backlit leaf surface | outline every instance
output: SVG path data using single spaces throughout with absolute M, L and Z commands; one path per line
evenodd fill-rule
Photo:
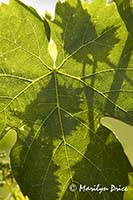
M 98 185 L 110 188 L 111 184 L 124 186 L 128 185 L 128 172 L 132 171 L 132 167 L 125 155 L 122 147 L 110 130 L 99 124 L 102 116 L 109 116 L 114 117 L 130 124 L 132 123 L 132 80 L 133 74 L 132 63 L 132 54 L 133 42 L 127 29 L 114 4 L 106 5 L 105 0 L 96 0 L 91 3 L 85 2 L 83 3 L 79 0 L 67 0 L 63 3 L 57 2 L 54 21 L 47 21 L 40 19 L 28 9 L 14 0 L 11 0 L 9 6 L 1 5 L 0 10 L 0 107 L 0 118 L 1 138 L 8 129 L 16 129 L 18 136 L 17 141 L 11 152 L 11 162 L 14 175 L 23 193 L 28 196 L 31 200 L 54 200 L 58 199 L 63 200 L 113 200 L 123 200 L 123 192 L 111 192 L 109 191 L 100 193 L 87 191 L 85 192 L 79 192 L 80 184 L 90 186 Z M 53 59 L 53 53 L 49 52 L 48 47 L 48 40 L 50 35 L 55 44 L 57 57 Z M 76 192 L 70 191 L 70 184 L 75 184 L 77 188 Z

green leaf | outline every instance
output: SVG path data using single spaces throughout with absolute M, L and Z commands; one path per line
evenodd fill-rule
M 133 147 L 133 136 L 132 138 L 133 127 L 127 124 L 122 122 L 122 121 L 114 119 L 114 118 L 107 117 L 103 117 L 101 120 L 102 125 L 113 131 L 113 132 L 116 136 L 122 145 L 124 149 L 125 153 L 127 156 L 132 166 L 133 166 L 133 153 L 132 155 Z
M 106 115 L 120 119 L 130 124 L 132 123 L 132 75 L 133 71 L 132 66 L 132 40 L 113 3 L 108 6 L 104 0 L 93 1 L 90 5 L 87 1 L 83 3 L 79 0 L 68 0 L 63 3 L 57 2 L 56 8 L 55 21 L 46 21 L 50 35 L 46 31 L 46 24 L 23 5 L 13 0 L 11 1 L 9 6 L 2 5 L 0 8 L 0 45 L 1 50 L 0 57 L 0 109 L 0 118 L 1 138 L 7 129 L 15 129 L 18 135 L 17 141 L 11 152 L 11 162 L 14 175 L 24 195 L 26 195 L 32 200 L 54 200 L 58 199 L 63 200 L 82 200 L 90 199 L 94 200 L 109 199 L 123 200 L 123 192 L 116 192 L 112 193 L 109 191 L 100 193 L 96 192 L 78 192 L 80 184 L 90 186 L 98 185 L 110 188 L 111 184 L 124 186 L 128 185 L 128 172 L 132 171 L 132 167 L 125 155 L 122 147 L 112 132 L 100 124 L 101 117 Z M 50 36 L 55 43 L 54 46 L 54 51 L 49 50 Z M 71 192 L 71 184 L 75 184 L 72 189 L 77 187 L 77 191 Z
M 34 8 L 25 4 L 20 0 L 14 0 L 24 7 L 31 13 L 40 20 L 44 23 L 45 31 L 45 32 L 47 36 L 48 42 L 50 39 L 50 28 L 48 23 L 46 19 L 46 18 L 45 18 L 38 13 Z M 46 17 L 49 15 L 47 13 L 47 16 Z

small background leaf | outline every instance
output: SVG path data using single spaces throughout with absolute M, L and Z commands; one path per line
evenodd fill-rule
M 108 128 L 111 129 L 118 139 L 122 145 L 126 154 L 129 159 L 129 160 L 133 166 L 133 153 L 132 155 L 133 149 L 133 138 L 132 134 L 133 130 L 133 126 L 132 128 L 131 126 L 120 121 L 112 118 L 106 117 L 105 117 L 101 119 L 101 123 Z

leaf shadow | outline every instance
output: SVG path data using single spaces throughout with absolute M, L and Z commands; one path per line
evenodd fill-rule
M 64 112 L 59 112 L 59 106 L 56 98 L 57 94 L 54 77 L 52 76 L 46 87 L 42 87 L 35 100 L 30 103 L 26 108 L 24 112 L 16 112 L 16 117 L 23 121 L 24 126 L 26 133 L 25 135 L 21 129 L 18 140 L 12 151 L 12 155 L 15 154 L 15 150 L 19 151 L 20 155 L 20 160 L 16 160 L 16 156 L 12 156 L 12 167 L 16 178 L 21 188 L 23 193 L 28 195 L 33 200 L 39 199 L 44 200 L 59 199 L 58 193 L 62 190 L 59 180 L 60 178 L 59 170 L 61 169 L 61 164 L 54 160 L 55 152 L 55 146 L 57 146 L 56 154 L 63 143 L 63 137 L 70 136 L 72 132 L 76 130 L 79 125 L 83 120 L 80 115 L 80 122 L 69 116 Z M 73 179 L 76 184 L 94 185 L 99 184 L 106 186 L 112 183 L 117 185 L 122 184 L 125 186 L 128 182 L 128 178 L 127 175 L 131 168 L 130 164 L 125 156 L 121 146 L 111 132 L 107 129 L 101 126 L 94 135 L 95 128 L 94 121 L 94 90 L 93 90 L 86 86 L 82 89 L 57 83 L 60 103 L 64 110 L 73 114 L 82 111 L 81 106 L 82 102 L 79 95 L 84 91 L 87 102 L 88 110 L 88 125 L 90 129 L 88 132 L 90 136 L 87 147 L 82 159 L 75 165 L 71 166 L 74 173 Z M 95 27 L 91 20 L 91 17 L 86 10 L 83 9 L 80 1 L 78 0 L 77 3 L 76 8 L 72 7 L 65 1 L 62 8 L 60 3 L 57 4 L 57 14 L 62 18 L 62 23 L 55 19 L 54 23 L 58 26 L 62 28 L 62 38 L 64 42 L 64 50 L 67 55 L 70 55 L 82 45 L 86 48 L 81 48 L 79 52 L 73 55 L 73 57 L 77 62 L 82 63 L 82 81 L 87 82 L 85 77 L 90 69 L 92 74 L 96 73 L 98 66 L 98 62 L 105 63 L 112 67 L 112 64 L 108 57 L 113 48 L 120 40 L 114 35 L 117 31 L 118 27 L 107 27 L 100 33 L 101 37 L 98 37 Z M 122 199 L 122 193 L 103 193 L 101 194 L 88 192 L 84 193 L 73 193 L 69 191 L 69 186 L 62 198 L 71 200 L 75 199 L 80 200 L 95 199 L 99 200 L 104 199 Z M 121 76 L 121 81 L 118 86 L 117 71 L 111 87 L 119 90 L 125 77 L 125 70 Z M 105 108 L 103 113 L 107 113 L 114 116 L 114 107 L 111 109 L 109 103 L 105 104 Z M 91 76 L 89 85 L 93 88 L 95 84 L 95 76 Z M 115 103 L 118 97 L 119 91 L 118 94 L 109 98 Z M 126 63 L 125 68 L 127 67 L 130 58 L 126 58 Z M 89 47 L 84 44 L 89 43 Z M 62 127 L 61 118 L 64 126 Z M 62 133 L 62 128 L 64 133 Z
M 126 75 L 126 69 L 128 68 L 129 62 L 130 62 L 133 49 L 132 42 L 133 44 L 133 41 L 130 35 L 128 35 L 127 39 L 123 48 L 120 59 L 119 60 L 116 72 L 114 76 L 112 84 L 110 88 L 110 93 L 109 91 L 108 97 L 113 103 L 114 101 L 114 105 L 107 101 L 105 103 L 104 108 L 105 112 L 110 114 L 113 117 L 118 117 L 116 118 L 124 121 L 127 123 L 132 124 L 133 118 L 133 114 L 132 109 L 128 110 L 127 113 L 119 110 L 119 112 L 117 112 L 117 108 L 116 108 L 115 104 L 117 101 L 118 100 L 120 91 L 125 80 L 132 86 L 133 85 L 133 81 L 129 79 L 128 78 Z M 112 67 L 114 68 L 113 64 Z
M 124 120 L 126 122 L 131 123 L 132 119 L 132 109 L 126 112 L 118 107 L 116 105 L 118 98 L 120 94 L 120 91 L 125 80 L 131 85 L 133 84 L 132 80 L 127 76 L 126 71 L 131 57 L 132 49 L 132 41 L 130 35 L 128 37 L 120 57 L 119 62 L 117 66 L 110 60 L 109 56 L 111 52 L 115 46 L 121 40 L 117 36 L 117 30 L 121 27 L 117 26 L 107 26 L 100 31 L 100 33 L 97 33 L 96 26 L 92 21 L 91 16 L 86 9 L 83 9 L 81 1 L 77 0 L 75 7 L 71 5 L 67 2 L 61 3 L 57 3 L 56 12 L 58 16 L 53 22 L 62 29 L 61 37 L 64 44 L 64 52 L 67 56 L 72 55 L 72 58 L 79 62 L 83 64 L 82 71 L 82 81 L 89 83 L 91 88 L 95 88 L 96 83 L 96 77 L 95 73 L 104 70 L 99 68 L 98 63 L 103 63 L 107 66 L 107 70 L 110 69 L 114 69 L 115 74 L 113 76 L 109 74 L 111 79 L 113 78 L 111 85 L 109 89 L 108 93 L 105 93 L 106 97 L 105 105 L 104 106 L 103 113 L 109 116 Z M 93 113 L 95 105 L 94 104 L 94 91 L 87 87 L 85 87 L 85 93 L 88 100 L 88 108 L 89 112 L 88 112 L 90 124 L 91 129 L 94 130 L 94 113 Z M 62 19 L 61 21 L 58 19 Z
M 113 48 L 120 40 L 116 37 L 116 32 L 119 27 L 105 27 L 107 28 L 100 33 L 101 37 L 98 37 L 95 29 L 95 25 L 92 23 L 91 18 L 87 12 L 83 9 L 80 1 L 77 1 L 77 4 L 75 8 L 70 6 L 67 2 L 64 3 L 64 7 L 61 12 L 61 4 L 57 4 L 57 13 L 63 21 L 59 22 L 56 18 L 54 22 L 62 29 L 62 39 L 64 42 L 64 49 L 65 53 L 72 56 L 75 60 L 83 64 L 82 75 L 83 79 L 86 83 L 87 77 L 87 68 L 91 68 L 94 75 L 97 70 L 98 66 L 98 62 L 106 63 L 110 68 L 116 70 L 110 89 L 111 91 L 114 90 L 118 92 L 113 93 L 109 93 L 108 97 L 111 101 L 105 101 L 104 108 L 102 112 L 111 116 L 123 119 L 125 118 L 128 119 L 128 116 L 119 109 L 120 108 L 116 109 L 115 102 L 116 104 L 119 94 L 119 92 L 125 79 L 131 84 L 131 80 L 127 78 L 126 72 L 131 56 L 131 51 L 127 54 L 127 50 L 129 50 L 129 38 L 128 38 L 122 53 L 119 62 L 118 66 L 114 66 L 108 57 Z M 75 184 L 81 184 L 89 186 L 93 186 L 97 184 L 110 187 L 111 183 L 117 186 L 121 185 L 126 186 L 128 183 L 128 172 L 132 171 L 132 168 L 130 164 L 123 151 L 122 147 L 111 131 L 102 126 L 98 128 L 95 135 L 94 134 L 95 129 L 94 120 L 94 108 L 97 104 L 94 104 L 94 90 L 89 88 L 90 87 L 84 86 L 84 92 L 87 100 L 88 108 L 88 118 L 90 131 L 89 132 L 91 141 L 88 145 L 86 152 L 83 157 L 79 163 L 72 167 L 72 169 L 75 173 L 73 178 Z M 107 192 L 102 194 L 89 192 L 82 192 L 78 194 L 78 192 L 72 193 L 68 187 L 62 199 L 78 200 L 97 199 L 99 200 L 104 199 L 114 199 L 123 200 L 123 192 L 115 193 Z M 89 83 L 91 87 L 95 87 L 95 76 L 92 76 Z M 89 45 L 80 49 L 77 54 L 73 54 L 79 47 L 87 43 L 89 43 Z M 120 115 L 117 113 L 119 110 Z M 122 68 L 124 70 L 118 70 Z M 122 117 L 123 113 L 125 117 Z M 127 55 L 123 58 L 124 55 Z M 105 177 L 103 176 L 105 173 Z
M 86 200 L 88 199 L 93 200 L 98 199 L 96 200 L 106 199 L 110 200 L 114 199 L 119 200 L 123 200 L 123 191 L 117 192 L 111 192 L 111 185 L 115 185 L 117 187 L 124 187 L 128 185 L 128 173 L 133 171 L 133 169 L 126 156 L 123 151 L 123 149 L 121 145 L 110 130 L 101 125 L 100 125 L 92 141 L 88 144 L 87 149 L 82 159 L 75 165 L 71 167 L 74 172 L 73 181 L 69 183 L 68 187 L 62 199 L 64 200 L 68 199 L 73 200 L 73 199 L 80 200 Z M 75 184 L 77 186 L 77 190 L 73 192 L 69 189 L 71 184 Z M 98 190 L 94 191 L 88 190 L 83 189 L 85 185 L 85 188 L 89 187 L 95 189 L 98 185 Z M 100 188 L 104 188 L 104 187 L 108 188 L 108 191 L 104 191 L 100 193 Z
M 54 74 L 53 73 L 51 77 L 45 88 L 43 85 L 41 89 L 37 94 L 36 98 L 27 105 L 24 112 L 16 111 L 13 115 L 18 118 L 22 121 L 23 127 L 17 130 L 18 132 L 18 138 L 16 143 L 11 152 L 11 163 L 13 172 L 16 179 L 24 195 L 27 195 L 31 200 L 42 199 L 49 200 L 54 199 L 58 199 L 58 193 L 60 190 L 60 184 L 58 180 L 59 177 L 58 172 L 60 167 L 54 160 L 55 155 L 63 144 L 63 137 L 69 135 L 74 130 L 76 130 L 77 122 L 69 118 L 67 114 L 58 110 L 57 102 L 57 98 Z M 82 89 L 78 88 L 74 90 L 71 86 L 67 87 L 64 83 L 63 85 L 58 85 L 59 97 L 63 108 L 75 113 L 81 111 L 80 104 L 80 95 Z M 15 158 L 16 153 L 19 154 L 19 160 Z M 62 130 L 62 125 L 63 127 L 63 133 Z

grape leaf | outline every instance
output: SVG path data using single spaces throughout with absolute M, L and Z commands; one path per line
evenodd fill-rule
M 27 195 L 31 200 L 74 199 L 84 200 L 89 199 L 95 200 L 108 199 L 123 200 L 123 192 L 116 192 L 112 193 L 108 191 L 100 193 L 88 191 L 84 192 L 79 192 L 80 184 L 90 186 L 98 185 L 110 188 L 111 184 L 124 186 L 128 185 L 128 172 L 132 171 L 132 167 L 125 155 L 122 147 L 115 137 L 112 132 L 100 124 L 100 120 L 102 116 L 110 116 L 124 121 L 130 124 L 132 123 L 132 75 L 133 71 L 132 66 L 132 40 L 113 3 L 107 6 L 104 0 L 98 0 L 91 3 L 85 2 L 83 3 L 79 0 L 68 0 L 62 3 L 59 0 L 56 5 L 55 19 L 52 21 L 40 18 L 36 15 L 34 11 L 13 0 L 11 0 L 9 6 L 2 5 L 0 8 L 0 28 L 1 32 L 0 37 L 1 50 L 0 55 L 0 109 L 0 119 L 1 137 L 10 129 L 16 130 L 18 136 L 17 141 L 11 152 L 11 162 L 14 175 L 24 195 Z M 54 58 L 49 46 L 49 40 L 54 42 L 54 49 L 56 46 L 56 59 Z M 73 188 L 77 189 L 74 193 Z

